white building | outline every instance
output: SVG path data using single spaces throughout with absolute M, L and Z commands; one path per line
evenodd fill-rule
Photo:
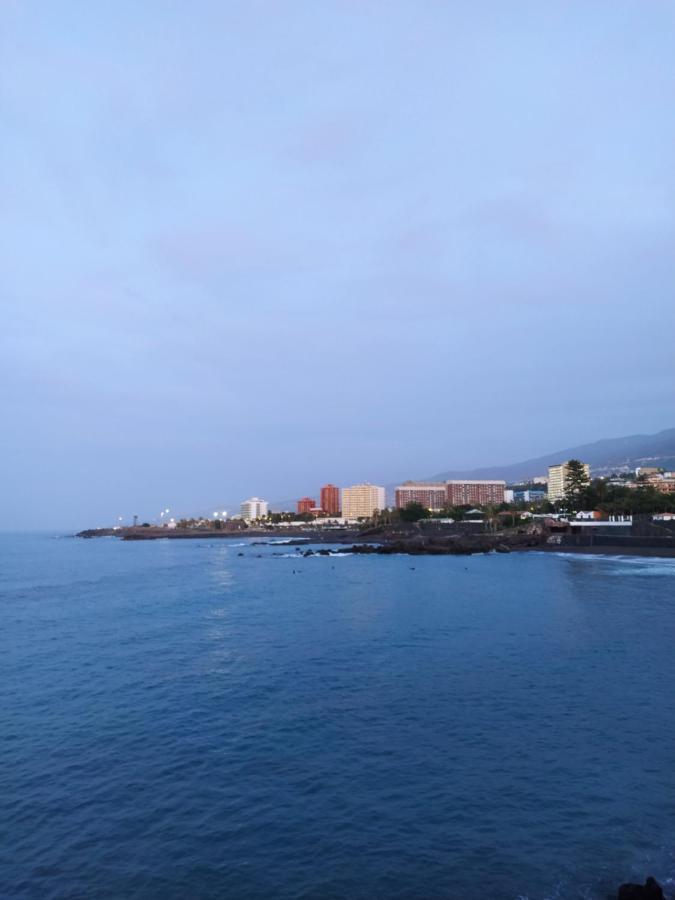
M 342 489 L 342 516 L 346 519 L 371 518 L 376 511 L 386 509 L 385 488 L 367 483 L 349 487 Z
M 563 499 L 566 493 L 569 470 L 569 461 L 548 467 L 548 500 L 553 501 Z M 589 464 L 583 464 L 586 476 L 590 479 L 590 468 Z
M 240 514 L 242 519 L 249 521 L 265 517 L 268 515 L 268 502 L 256 497 L 243 501 L 240 507 Z

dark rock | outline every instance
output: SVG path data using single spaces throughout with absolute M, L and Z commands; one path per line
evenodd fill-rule
M 618 893 L 618 900 L 665 900 L 663 890 L 653 877 L 649 876 L 644 885 L 630 883 L 626 883 L 620 886 Z

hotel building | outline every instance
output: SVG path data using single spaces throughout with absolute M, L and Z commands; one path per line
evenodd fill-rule
M 385 493 L 385 488 L 366 483 L 349 487 L 342 489 L 342 516 L 347 519 L 369 518 L 373 516 L 376 511 L 384 509 L 386 504 Z
M 451 506 L 460 506 L 464 505 L 481 506 L 500 504 L 505 501 L 506 482 L 498 480 L 449 480 L 445 482 L 446 492 L 446 505 Z
M 568 466 L 569 461 L 548 467 L 548 500 L 554 501 L 563 499 L 566 491 L 568 474 L 569 469 Z M 584 464 L 584 470 L 587 476 L 590 480 L 590 468 L 589 464 Z
M 242 519 L 249 521 L 265 517 L 268 515 L 268 503 L 260 498 L 254 497 L 243 502 L 240 507 L 240 514 Z
M 410 503 L 418 503 L 427 509 L 434 511 L 442 510 L 447 504 L 445 483 L 436 483 L 408 481 L 396 488 L 395 493 L 395 504 L 397 508 L 403 508 Z
M 315 499 L 308 497 L 303 497 L 297 501 L 297 512 L 299 515 L 307 513 L 311 513 L 316 508 Z
M 335 516 L 339 515 L 341 509 L 340 500 L 340 490 L 337 486 L 330 484 L 326 484 L 321 488 L 320 497 L 320 506 L 325 513 L 331 516 Z

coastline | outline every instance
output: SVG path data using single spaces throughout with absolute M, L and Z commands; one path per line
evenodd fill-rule
M 540 525 L 526 529 L 507 530 L 493 533 L 457 526 L 442 529 L 411 525 L 404 527 L 398 525 L 361 529 L 326 529 L 311 527 L 285 530 L 282 534 L 278 529 L 169 529 L 157 527 L 85 530 L 74 536 L 83 538 L 114 537 L 122 541 L 174 540 L 211 540 L 244 539 L 251 542 L 251 546 L 269 545 L 302 547 L 311 544 L 339 546 L 342 553 L 390 555 L 396 554 L 419 555 L 469 555 L 494 552 L 501 553 L 533 551 L 552 553 L 616 556 L 626 555 L 650 557 L 675 558 L 675 537 L 635 535 L 624 535 L 604 541 L 571 534 L 552 535 L 548 528 Z M 306 555 L 322 554 L 329 551 L 308 549 Z

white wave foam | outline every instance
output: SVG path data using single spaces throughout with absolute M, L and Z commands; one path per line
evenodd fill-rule
M 576 563 L 582 562 L 588 565 L 602 565 L 607 568 L 607 575 L 644 575 L 653 576 L 658 575 L 675 576 L 675 559 L 664 557 L 634 556 L 628 555 L 569 553 L 560 552 L 555 554 L 558 558 L 572 560 Z

